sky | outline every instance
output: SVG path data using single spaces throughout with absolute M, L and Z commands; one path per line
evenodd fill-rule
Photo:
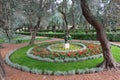
M 56 0 L 57 3 L 60 3 L 64 0 Z M 72 4 L 72 1 L 70 0 L 68 0 L 68 4 Z

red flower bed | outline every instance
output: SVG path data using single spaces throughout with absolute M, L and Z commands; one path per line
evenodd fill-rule
M 36 55 L 43 57 L 49 57 L 53 58 L 58 57 L 62 58 L 67 57 L 78 57 L 85 56 L 89 56 L 102 53 L 101 46 L 97 44 L 89 43 L 84 43 L 87 47 L 87 49 L 81 51 L 73 52 L 67 52 L 69 53 L 61 52 L 63 53 L 55 52 L 49 52 L 46 48 L 40 49 L 39 46 L 35 46 L 33 50 L 33 53 Z

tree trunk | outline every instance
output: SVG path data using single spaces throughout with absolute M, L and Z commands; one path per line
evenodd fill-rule
M 34 44 L 37 32 L 36 29 L 32 34 L 31 32 L 32 37 L 29 44 Z
M 74 14 L 75 13 L 71 12 L 72 16 L 72 21 L 73 25 L 72 26 L 69 30 L 70 31 L 74 29 L 75 29 L 75 25 Z
M 8 29 L 6 29 L 4 30 L 7 37 L 10 43 L 11 39 L 12 38 L 10 38 Z
M 32 25 L 29 25 L 29 28 L 30 36 L 32 36 L 32 32 L 33 30 Z
M 34 44 L 37 32 L 40 25 L 41 19 L 39 16 L 38 21 L 35 27 L 34 26 L 34 30 L 32 34 L 31 33 L 32 37 L 30 41 L 29 44 Z
M 5 23 L 1 18 L 0 20 L 0 28 L 2 28 L 5 24 Z
M 107 39 L 106 34 L 104 30 L 104 28 L 102 24 L 103 23 L 101 23 L 94 17 L 90 11 L 89 6 L 88 8 L 87 0 L 81 0 L 81 6 L 83 14 L 87 21 L 95 28 L 97 33 L 97 37 L 101 44 L 104 58 L 104 60 L 100 66 L 106 69 L 109 68 L 116 68 L 116 63 L 111 53 L 110 48 L 110 44 L 108 40 Z
M 54 26 L 56 25 L 52 26 L 52 31 L 55 32 L 56 32 L 56 26 Z
M 85 32 L 87 35 L 88 31 L 88 22 L 85 20 L 84 24 L 85 28 Z
M 60 10 L 59 11 L 63 16 L 63 18 L 65 22 L 65 39 L 64 37 L 65 43 L 68 43 L 68 39 L 69 33 L 68 24 L 66 16 L 64 12 Z
M 3 59 L 2 61 L 1 52 L 0 55 L 0 80 L 5 80 L 6 75 L 5 72 L 3 64 Z

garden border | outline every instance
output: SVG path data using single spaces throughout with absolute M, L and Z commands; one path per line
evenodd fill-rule
M 51 62 L 72 62 L 81 61 L 93 59 L 103 57 L 102 53 L 100 54 L 90 56 L 86 57 L 76 58 L 65 58 L 64 60 L 62 59 L 57 58 L 53 59 L 49 58 L 45 58 L 38 56 L 35 55 L 30 53 L 32 51 L 33 47 L 31 48 L 26 52 L 27 56 L 33 59 L 42 61 Z

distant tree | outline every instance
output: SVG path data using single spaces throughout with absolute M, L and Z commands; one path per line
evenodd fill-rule
M 11 8 L 11 2 L 10 1 L 6 1 L 2 0 L 1 2 L 2 4 L 1 8 L 2 6 L 2 22 L 3 20 L 5 24 L 6 25 L 2 26 L 2 28 L 6 34 L 8 39 L 9 39 L 9 42 L 11 40 L 10 35 L 11 37 L 11 29 L 10 31 L 11 25 L 11 19 L 10 21 L 11 17 L 11 13 L 12 15 Z
M 63 27 L 64 25 L 65 38 L 66 36 L 65 42 L 68 43 L 68 39 L 67 38 L 69 35 L 69 31 L 73 28 L 75 28 L 75 22 L 74 13 L 71 11 L 73 11 L 74 1 L 72 0 L 72 1 L 70 0 L 66 1 L 68 0 L 63 0 L 59 5 L 58 10 L 61 14 L 64 21 Z M 70 28 L 68 26 L 71 20 L 72 20 L 73 25 L 72 28 L 68 29 Z M 70 3 L 70 1 L 71 1 L 71 2 Z M 68 15 L 69 15 L 69 16 L 68 17 Z M 71 16 L 72 16 L 72 17 L 71 18 Z
M 118 29 L 120 25 L 120 15 L 119 17 L 120 13 L 120 1 L 114 0 L 110 0 L 108 5 L 107 8 L 106 13 L 107 21 L 106 21 L 108 28 L 110 32 L 115 31 L 117 31 L 117 27 Z
M 41 20 L 42 22 L 42 18 L 47 14 L 47 12 L 50 8 L 51 2 L 53 1 L 49 0 L 38 0 L 38 2 L 36 2 L 37 4 L 33 6 L 36 6 L 36 11 L 33 13 L 36 13 L 37 19 L 36 23 L 33 29 L 32 36 L 31 40 L 30 40 L 29 44 L 34 44 L 35 38 L 37 33 L 40 26 Z
M 49 27 L 52 27 L 52 31 L 55 32 L 56 31 L 56 27 L 60 27 L 63 26 L 63 22 L 65 21 L 63 21 L 61 13 L 60 14 L 57 10 L 55 13 L 51 18 L 50 22 L 49 23 Z
M 12 39 L 14 33 L 14 29 L 13 24 L 14 24 L 13 19 L 14 18 L 12 18 L 15 11 L 16 10 L 17 2 L 13 0 L 6 0 L 8 1 L 4 0 L 0 0 L 1 8 L 1 12 L 0 19 L 5 23 L 3 24 L 5 25 L 1 26 L 1 30 L 4 35 L 5 33 L 4 37 L 5 35 L 9 42 L 13 40 Z

